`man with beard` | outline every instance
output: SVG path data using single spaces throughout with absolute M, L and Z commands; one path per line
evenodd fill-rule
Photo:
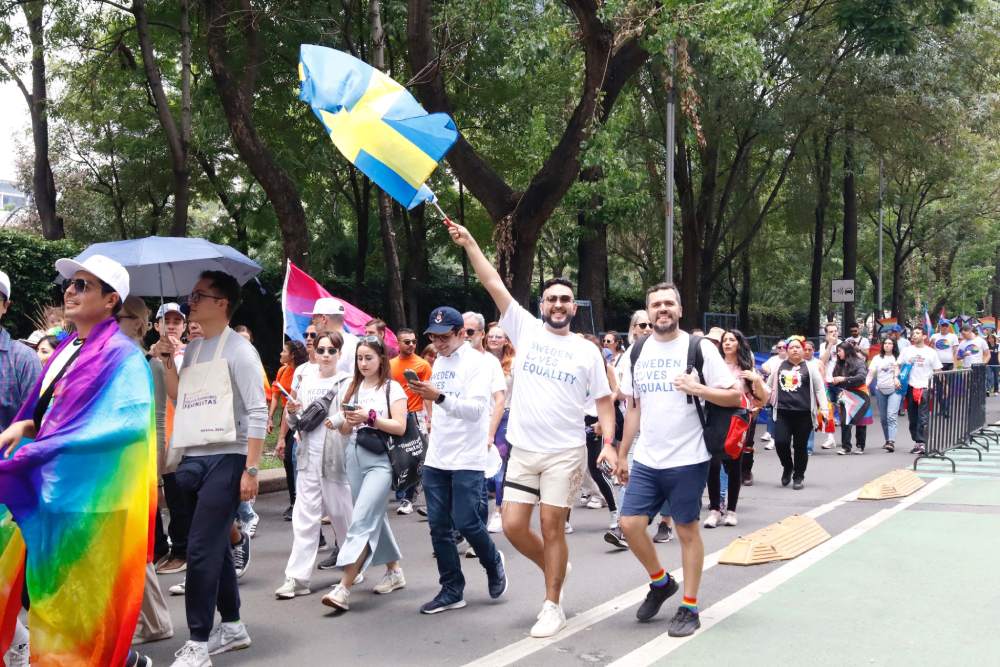
M 568 568 L 568 551 L 564 533 L 569 510 L 581 486 L 586 455 L 584 409 L 589 397 L 595 400 L 605 446 L 611 445 L 615 428 L 614 413 L 604 361 L 598 348 L 584 339 L 571 334 L 569 326 L 576 311 L 572 283 L 562 278 L 552 278 L 543 285 L 541 300 L 542 321 L 537 320 L 514 300 L 496 271 L 466 228 L 449 222 L 449 232 L 454 242 L 465 249 L 477 276 L 502 314 L 499 322 L 517 351 L 512 370 L 517 392 L 513 393 L 507 435 L 510 449 L 502 510 L 503 531 L 510 542 L 544 572 L 546 588 L 544 605 L 530 633 L 534 637 L 552 637 L 567 624 L 560 602 L 561 592 Z M 535 504 L 540 505 L 541 537 L 529 528 Z
M 695 400 L 706 401 L 723 406 L 739 406 L 740 393 L 732 374 L 711 340 L 698 341 L 703 361 L 698 371 L 688 368 L 690 336 L 677 327 L 681 314 L 680 294 L 674 285 L 663 282 L 647 290 L 647 311 L 653 324 L 653 335 L 642 341 L 635 364 L 626 367 L 619 390 L 630 400 L 618 452 L 606 442 L 598 461 L 613 465 L 620 482 L 628 484 L 620 514 L 620 525 L 629 546 L 650 576 L 650 590 L 636 614 L 639 621 L 651 621 L 666 599 L 681 588 L 663 567 L 645 527 L 667 501 L 682 548 L 684 599 L 668 627 L 669 636 L 688 636 L 699 627 L 697 596 L 705 556 L 698 521 L 711 458 L 703 436 L 703 427 Z M 630 473 L 627 454 L 638 432 L 638 440 Z

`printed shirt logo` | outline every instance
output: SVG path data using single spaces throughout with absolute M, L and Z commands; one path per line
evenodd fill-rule
M 949 342 L 946 338 L 938 338 L 934 343 L 934 347 L 938 350 L 945 350 L 950 348 L 951 346 Z
M 802 386 L 802 376 L 798 367 L 795 368 L 781 371 L 779 377 L 780 386 L 783 391 L 790 392 L 795 392 Z

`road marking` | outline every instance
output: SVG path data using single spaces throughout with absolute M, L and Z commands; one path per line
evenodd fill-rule
M 648 584 L 644 584 L 570 618 L 562 631 L 553 637 L 541 639 L 529 637 L 518 641 L 468 663 L 464 667 L 501 667 L 512 664 L 565 639 L 602 621 L 629 607 L 637 604 L 644 600 L 649 589 Z M 807 517 L 816 518 L 832 511 L 848 502 L 855 501 L 862 489 L 858 488 L 834 500 L 819 506 L 805 513 Z M 703 572 L 715 567 L 727 546 L 706 556 L 703 568 Z M 669 572 L 679 583 L 683 581 L 682 567 Z
M 950 483 L 952 479 L 943 478 L 935 480 L 912 495 L 852 526 L 826 542 L 771 572 L 701 612 L 701 630 L 693 635 L 682 638 L 671 638 L 665 633 L 613 662 L 609 667 L 641 667 L 650 665 L 673 652 L 691 640 L 702 635 L 712 627 L 744 608 L 811 566 L 868 532 L 891 517 L 918 502 Z

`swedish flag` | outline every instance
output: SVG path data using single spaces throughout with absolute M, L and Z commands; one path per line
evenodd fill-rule
M 299 99 L 309 104 L 328 132 L 333 142 L 344 156 L 388 194 L 408 209 L 435 198 L 424 183 L 457 139 L 458 133 L 452 118 L 442 113 L 428 114 L 405 88 L 382 72 L 344 52 L 314 45 L 301 45 L 299 71 L 301 85 Z

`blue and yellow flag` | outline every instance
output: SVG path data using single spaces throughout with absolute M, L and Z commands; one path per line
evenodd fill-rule
M 405 88 L 382 72 L 344 52 L 314 45 L 301 45 L 299 73 L 301 84 L 299 99 L 309 104 L 342 154 L 384 191 L 408 209 L 435 198 L 424 183 L 457 139 L 458 133 L 452 118 L 442 113 L 428 114 Z

